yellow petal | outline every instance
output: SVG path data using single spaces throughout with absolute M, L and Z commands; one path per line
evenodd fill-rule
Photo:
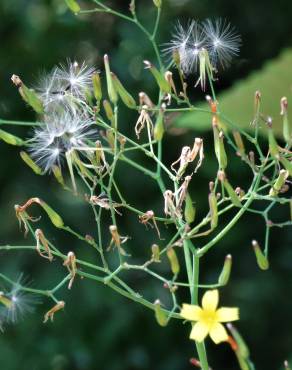
M 239 312 L 238 308 L 234 308 L 222 307 L 216 311 L 216 317 L 219 322 L 229 322 L 234 321 L 239 319 Z
M 208 334 L 209 329 L 208 326 L 200 322 L 197 322 L 197 323 L 193 325 L 192 330 L 190 335 L 190 339 L 192 339 L 198 342 L 202 342 Z
M 215 290 L 210 290 L 205 292 L 202 299 L 202 306 L 204 310 L 209 311 L 215 311 L 218 305 L 219 297 L 218 291 L 217 289 Z
M 202 310 L 199 306 L 187 304 L 183 304 L 183 306 L 180 314 L 184 319 L 192 321 L 199 321 L 201 316 Z
M 213 341 L 217 344 L 221 342 L 229 340 L 228 339 L 228 335 L 223 325 L 219 323 L 217 323 L 213 325 L 210 331 L 210 336 Z

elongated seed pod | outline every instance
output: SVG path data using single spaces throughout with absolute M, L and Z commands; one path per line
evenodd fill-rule
M 171 248 L 167 250 L 167 256 L 169 260 L 171 268 L 173 274 L 176 275 L 179 273 L 180 269 L 179 261 L 178 260 L 175 250 L 172 248 Z
M 255 254 L 257 262 L 258 265 L 261 270 L 267 270 L 269 267 L 269 263 L 268 259 L 262 251 L 257 241 L 253 239 L 252 244 Z
M 168 318 L 166 314 L 162 309 L 160 300 L 156 300 L 154 303 L 155 313 L 155 317 L 157 321 L 160 326 L 164 327 L 166 326 L 168 322 Z
M 225 258 L 225 259 L 222 271 L 219 277 L 218 282 L 221 286 L 223 286 L 227 284 L 229 280 L 231 272 L 232 264 L 232 257 L 229 253 Z

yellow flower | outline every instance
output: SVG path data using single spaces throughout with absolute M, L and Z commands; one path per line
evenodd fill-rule
M 202 308 L 196 305 L 184 304 L 183 305 L 180 315 L 185 319 L 194 322 L 190 336 L 189 338 L 201 343 L 206 337 L 209 334 L 212 340 L 217 344 L 228 340 L 228 335 L 225 328 L 221 323 L 234 321 L 239 319 L 239 313 L 238 308 L 234 308 L 222 307 L 217 309 L 219 298 L 218 290 L 209 290 L 203 295 L 202 302 Z

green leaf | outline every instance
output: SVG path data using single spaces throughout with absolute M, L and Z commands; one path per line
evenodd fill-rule
M 261 112 L 273 118 L 273 129 L 277 137 L 282 137 L 282 118 L 280 115 L 280 99 L 285 95 L 292 103 L 292 89 L 291 91 L 292 79 L 291 69 L 292 61 L 292 49 L 286 49 L 280 56 L 273 60 L 266 63 L 262 69 L 254 72 L 245 79 L 239 81 L 231 88 L 217 97 L 219 103 L 218 109 L 235 124 L 248 130 L 252 129 L 250 124 L 254 117 L 254 94 L 258 89 L 261 93 Z M 203 131 L 211 129 L 211 117 L 209 113 L 201 112 L 192 112 L 182 114 L 175 119 L 174 127 L 193 129 L 199 131 Z M 202 103 L 198 108 L 208 109 L 208 105 Z M 266 130 L 264 129 L 259 131 L 266 134 Z

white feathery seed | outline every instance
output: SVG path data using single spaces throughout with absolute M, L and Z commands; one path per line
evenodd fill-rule
M 61 108 L 66 109 L 70 109 L 74 112 L 81 107 L 86 107 L 86 93 L 92 90 L 92 75 L 95 69 L 86 65 L 85 61 L 79 66 L 77 62 L 72 62 L 68 59 L 67 64 L 63 65 L 61 64 L 53 69 L 50 73 L 42 77 L 39 84 L 36 88 L 36 90 L 44 104 L 45 109 L 47 113 Z
M 46 172 L 50 171 L 54 165 L 61 166 L 66 153 L 67 152 L 73 149 L 86 149 L 88 146 L 88 140 L 96 140 L 97 132 L 93 127 L 93 121 L 82 114 L 74 114 L 69 111 L 62 113 L 54 113 L 45 117 L 45 124 L 35 129 L 34 136 L 30 146 L 31 155 L 39 166 Z
M 207 19 L 203 24 L 203 28 L 207 38 L 207 43 L 206 47 L 209 53 L 211 62 L 213 66 L 217 68 L 219 66 L 225 68 L 229 66 L 233 57 L 237 56 L 239 53 L 239 48 L 241 44 L 241 39 L 240 35 L 236 32 L 235 28 L 231 26 L 232 25 L 225 20 L 221 18 L 214 21 Z
M 189 41 L 193 28 L 193 22 L 188 22 L 188 24 L 186 28 L 184 28 L 182 24 L 178 21 L 175 26 L 174 30 L 172 34 L 172 40 L 168 43 L 165 44 L 165 48 L 163 50 L 163 54 L 167 55 L 169 59 L 172 59 L 173 53 L 177 51 L 179 54 L 180 58 L 180 62 L 182 66 L 186 64 L 187 64 L 187 57 L 188 45 Z
M 209 55 L 210 61 L 213 67 L 217 69 L 219 67 L 226 68 L 231 62 L 232 58 L 239 54 L 239 48 L 241 44 L 241 37 L 227 21 L 220 19 L 213 21 L 208 19 L 201 23 L 194 20 L 190 20 L 185 28 L 178 22 L 172 35 L 172 40 L 167 44 L 165 44 L 164 54 L 172 56 L 174 51 L 178 52 L 180 56 L 181 69 L 186 75 L 197 71 L 200 64 L 200 51 L 207 50 Z

